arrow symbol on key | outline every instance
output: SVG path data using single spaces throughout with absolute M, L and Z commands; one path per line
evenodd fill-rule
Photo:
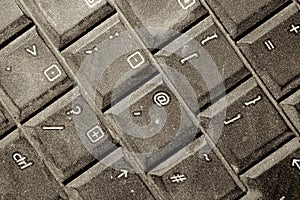
M 122 170 L 120 171 L 123 172 L 116 177 L 120 178 L 124 176 L 126 179 L 128 175 L 128 171 L 126 170 Z
M 33 56 L 37 56 L 37 49 L 35 43 L 32 47 L 32 49 L 28 48 L 26 48 L 26 51 Z
M 292 162 L 292 167 L 296 167 L 299 171 L 300 169 L 300 159 L 293 159 Z

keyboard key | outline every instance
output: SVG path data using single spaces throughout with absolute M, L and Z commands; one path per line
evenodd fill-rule
M 59 63 L 43 41 L 38 35 L 35 26 L 0 51 L 0 79 L 1 85 L 7 94 L 19 110 L 21 119 L 23 119 L 59 94 L 68 87 L 71 87 L 71 80 L 69 79 Z
M 300 198 L 300 192 L 299 194 L 300 186 L 298 183 L 300 182 L 300 148 L 299 137 L 297 140 L 296 138 L 274 153 L 269 157 L 264 160 L 256 166 L 248 171 L 241 177 L 248 187 L 249 193 L 241 200 L 264 199 L 275 199 L 282 200 L 287 199 L 292 200 L 296 200 Z
M 131 91 L 136 89 L 140 85 L 148 79 L 158 73 L 156 69 L 150 65 L 148 56 L 142 51 L 126 50 L 132 48 L 138 48 L 138 44 L 119 19 L 119 16 L 116 14 L 100 25 L 62 52 L 67 61 L 70 65 L 75 73 L 80 74 L 84 74 L 89 80 L 94 80 L 91 77 L 95 76 L 95 82 L 99 82 L 95 84 L 90 81 L 92 86 L 94 85 L 99 95 L 97 99 L 97 105 L 101 108 L 105 108 L 114 101 L 121 98 Z M 104 55 L 98 50 L 107 48 L 100 46 L 106 42 L 112 42 L 110 46 L 114 46 L 113 52 L 111 55 L 120 49 L 124 49 L 124 55 L 121 55 L 108 66 L 104 66 L 103 56 L 107 56 L 107 51 Z M 95 65 L 85 64 L 88 61 L 97 58 L 102 59 L 95 61 Z M 101 73 L 99 68 L 99 63 L 103 63 L 101 66 L 106 69 Z M 122 40 L 119 42 L 116 40 Z
M 100 159 L 110 152 L 117 148 L 111 141 L 112 141 L 103 125 L 101 125 L 93 111 L 79 94 L 77 90 L 74 89 L 25 124 L 26 130 L 34 139 L 37 143 L 37 147 L 43 152 L 46 158 L 52 162 L 59 178 L 63 181 L 65 180 L 96 159 Z M 96 135 L 92 135 L 90 130 L 96 127 L 102 132 L 97 139 Z
M 300 14 L 299 9 L 296 5 L 292 4 L 281 12 L 272 18 L 260 27 L 255 30 L 238 42 L 242 50 L 252 65 L 276 98 L 276 100 L 300 84 L 300 66 L 299 68 L 300 59 L 298 55 L 300 54 L 300 45 L 299 41 L 300 33 Z
M 31 23 L 31 20 L 24 15 L 24 14 L 13 0 L 4 0 L 0 2 L 1 11 L 0 12 L 0 22 L 1 20 L 0 29 L 0 45 L 7 40 Z
M 0 195 L 1 199 L 58 199 L 61 197 L 66 197 L 62 189 L 59 184 L 55 182 L 54 178 L 46 167 L 43 162 L 38 156 L 34 149 L 20 132 L 19 130 L 16 130 L 7 137 L 0 142 L 1 150 L 0 158 L 1 158 L 0 166 L 1 170 L 0 189 Z
M 289 0 L 263 0 L 259 1 L 255 0 L 208 0 L 208 3 L 216 14 L 232 37 L 235 38 L 239 36 L 247 30 L 252 27 L 259 22 L 269 15 Z
M 178 1 L 172 0 L 156 0 L 150 1 L 128 0 L 117 0 L 116 2 L 126 17 L 133 26 L 135 28 L 141 29 L 138 32 L 147 44 L 151 45 L 151 47 L 158 46 L 170 39 L 178 32 L 182 31 L 198 19 L 202 17 L 208 13 L 204 8 L 199 1 L 191 0 L 187 1 L 179 0 Z M 160 30 L 158 31 L 149 28 L 157 28 Z
M 298 90 L 292 95 L 288 98 L 282 102 L 280 103 L 284 110 L 284 111 L 288 116 L 294 124 L 296 128 L 300 131 L 300 90 Z
M 183 200 L 192 199 L 236 199 L 243 194 L 243 190 L 234 180 L 226 170 L 220 161 L 212 151 L 205 155 L 207 160 L 203 159 L 203 152 L 206 152 L 207 147 L 202 147 L 200 150 L 185 158 L 179 155 L 179 159 L 173 159 L 173 161 L 166 160 L 166 164 L 162 163 L 165 167 L 158 166 L 159 169 L 155 169 L 150 173 L 155 182 L 161 189 L 165 189 L 166 194 L 173 199 Z M 170 160 L 172 160 L 171 156 Z
M 176 97 L 166 85 L 160 75 L 158 75 L 129 96 L 115 105 L 105 113 L 109 121 L 116 129 L 124 140 L 128 142 L 132 147 L 137 156 L 141 155 L 141 163 L 143 163 L 146 170 L 152 167 L 165 158 L 173 154 L 180 149 L 190 144 L 190 142 L 194 140 L 198 132 L 192 121 L 189 117 Z
M 212 100 L 225 91 L 217 91 L 210 93 L 206 82 L 203 76 L 206 76 L 205 70 L 199 65 L 195 66 L 188 61 L 193 60 L 202 63 L 201 59 L 212 60 L 217 66 L 215 70 L 220 74 L 220 79 L 213 82 L 216 89 L 218 85 L 224 84 L 226 90 L 235 85 L 249 74 L 249 72 L 246 68 L 222 33 L 213 22 L 212 18 L 208 17 L 191 29 L 183 36 L 179 38 L 165 48 L 168 51 L 162 50 L 156 54 L 155 54 L 162 66 L 167 66 L 173 68 L 187 79 L 193 88 L 196 95 L 197 95 L 199 105 L 198 109 Z M 199 56 L 206 50 L 208 52 L 209 58 Z M 188 42 L 183 39 L 186 35 L 190 38 L 194 41 Z M 211 74 L 210 80 L 212 80 L 215 76 Z M 200 48 L 199 48 L 194 45 L 196 41 Z M 174 82 L 175 87 L 178 86 L 178 82 Z M 206 67 L 211 71 L 211 67 L 207 66 Z M 176 50 L 174 53 L 169 51 Z
M 67 185 L 67 187 L 73 189 L 74 196 L 79 196 L 84 199 L 97 199 L 101 200 L 112 199 L 129 199 L 136 200 L 145 199 L 154 200 L 154 199 L 138 175 L 134 173 L 128 172 L 131 168 L 129 163 L 125 159 L 121 158 L 115 160 L 114 155 L 109 155 L 114 158 L 109 158 L 113 160 L 112 165 L 108 166 L 101 163 L 98 163 L 76 179 L 74 181 Z
M 252 78 L 237 89 L 227 95 L 228 106 L 226 110 L 226 118 L 224 122 L 223 133 L 215 142 L 217 146 L 222 152 L 224 156 L 238 173 L 263 157 L 278 147 L 278 146 L 291 139 L 293 135 L 279 114 L 268 99 L 262 90 L 258 86 L 254 79 Z M 210 111 L 208 109 L 200 114 L 200 118 L 209 116 Z
M 54 0 L 50 0 L 46 1 L 42 0 L 32 0 L 24 2 L 30 9 L 33 14 L 41 23 L 46 30 L 48 34 L 57 47 L 61 48 L 79 36 L 93 26 L 98 22 L 102 20 L 113 12 L 113 8 L 108 4 L 106 0 L 62 0 L 58 1 Z

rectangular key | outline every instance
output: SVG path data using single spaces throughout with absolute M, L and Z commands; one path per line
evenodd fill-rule
M 172 91 L 167 86 L 159 74 L 137 90 L 105 112 L 108 119 L 118 132 L 119 135 L 130 144 L 135 152 L 141 153 L 141 161 L 146 169 L 150 168 L 155 165 L 163 159 L 173 154 L 180 149 L 187 145 L 197 137 L 198 130 L 184 110 L 182 105 Z
M 289 0 L 207 0 L 208 3 L 218 17 L 224 25 L 227 30 L 233 38 L 237 38 L 239 36 L 254 25 L 262 20 L 288 1 Z
M 1 176 L 0 181 L 0 195 L 1 199 L 67 199 L 62 189 L 59 185 L 55 180 L 48 169 L 35 151 L 35 150 L 26 139 L 19 130 L 16 130 L 7 137 L 0 142 L 0 147 L 1 151 L 0 156 L 1 161 L 0 164 L 1 171 L 0 172 Z
M 23 119 L 38 109 L 66 89 L 71 86 L 72 82 L 66 74 L 60 64 L 37 33 L 35 27 L 33 27 L 14 41 L 0 51 L 0 85 L 11 99 L 12 101 L 19 110 L 20 119 Z
M 104 108 L 108 106 L 116 100 L 121 98 L 131 91 L 135 89 L 144 82 L 159 72 L 150 64 L 148 56 L 145 54 L 143 50 L 133 50 L 135 49 L 139 49 L 139 45 L 136 40 L 119 19 L 118 13 L 107 20 L 62 52 L 64 56 L 78 77 L 82 74 L 86 77 L 90 84 L 94 86 L 93 89 L 97 91 L 97 104 L 100 108 Z M 106 65 L 104 59 L 116 54 L 122 48 L 122 52 L 114 58 Z M 93 65 L 88 62 L 93 59 L 96 60 Z M 102 49 L 106 50 L 103 52 L 100 50 Z M 108 44 L 108 47 L 103 46 Z
M 111 154 L 106 158 L 108 161 L 97 164 L 91 168 L 83 174 L 67 185 L 67 187 L 71 189 L 74 196 L 79 197 L 83 199 L 97 199 L 101 200 L 114 199 L 126 199 L 139 200 L 141 199 L 154 200 L 153 196 L 150 193 L 140 178 L 137 174 L 130 171 L 131 167 L 129 162 L 124 158 L 120 157 L 116 154 L 121 154 L 119 149 Z
M 298 55 L 300 54 L 300 44 L 299 40 L 300 36 L 300 15 L 299 8 L 294 4 L 292 4 L 245 37 L 238 42 L 243 52 L 254 68 L 273 94 L 276 99 L 281 97 L 288 92 L 300 85 L 300 59 Z
M 79 93 L 79 92 L 76 88 L 57 101 L 43 111 L 25 124 L 26 130 L 31 136 L 36 143 L 38 148 L 43 152 L 46 159 L 53 163 L 53 167 L 60 179 L 64 181 L 84 167 L 96 159 L 100 160 L 107 154 L 117 148 L 108 134 L 108 133 L 93 111 Z
M 214 23 L 211 17 L 208 17 L 188 31 L 184 36 L 180 37 L 155 55 L 158 59 L 162 66 L 165 66 L 173 68 L 187 79 L 190 85 L 191 85 L 198 100 L 198 105 L 197 110 L 214 99 L 225 92 L 217 88 L 223 84 L 226 90 L 234 86 L 247 76 L 249 75 L 249 71 L 246 68 L 229 43 Z M 176 88 L 181 87 L 182 81 L 180 83 L 175 80 L 173 84 Z M 186 36 L 188 36 L 193 41 L 187 41 Z M 218 73 L 220 78 L 215 78 L 217 75 L 213 73 Z M 202 63 L 210 63 L 208 64 L 202 66 Z M 186 94 L 180 94 L 185 98 Z M 208 79 L 211 83 L 207 83 Z M 187 93 L 184 89 L 183 93 Z
M 188 155 L 173 156 L 178 158 L 173 158 L 171 157 L 159 166 L 149 173 L 161 190 L 165 191 L 166 195 L 171 197 L 171 199 L 185 200 L 190 199 L 213 199 L 217 200 L 226 199 L 236 199 L 244 193 L 244 189 L 240 184 L 236 183 L 213 151 L 209 150 L 205 141 L 203 139 L 199 145 L 198 150 Z
M 216 138 L 214 142 L 224 155 L 236 172 L 238 173 L 263 157 L 275 149 L 280 145 L 291 139 L 294 136 L 275 108 L 264 93 L 259 87 L 253 78 L 252 78 L 235 90 L 227 95 L 226 98 L 227 103 L 226 116 L 224 123 L 223 131 L 221 135 L 217 137 L 211 133 L 212 138 Z M 210 109 L 208 109 L 200 114 L 200 120 L 211 118 Z M 216 119 L 219 114 L 213 114 Z
M 283 107 L 284 111 L 288 116 L 298 130 L 300 131 L 300 90 L 298 90 L 288 98 L 279 104 Z
M 251 169 L 241 176 L 242 179 L 248 187 L 248 194 L 240 200 L 265 199 L 292 200 L 296 200 L 300 198 L 300 192 L 299 194 L 300 186 L 299 184 L 300 180 L 300 145 L 299 138 L 295 138 L 294 140 L 285 145 L 267 158 Z
M 45 29 L 50 37 L 57 47 L 61 48 L 79 36 L 97 23 L 102 20 L 113 12 L 113 8 L 110 6 L 106 0 L 59 0 L 61 1 L 53 0 L 28 0 L 24 2 L 30 9 L 33 14 L 39 21 Z
M 130 0 L 117 0 L 116 2 L 125 16 L 137 31 L 142 39 L 152 48 L 158 46 L 167 41 L 177 34 L 182 31 L 194 22 L 207 14 L 207 12 L 204 8 L 199 1 L 193 0 L 154 0 L 150 1 Z
M 21 10 L 13 0 L 2 0 L 0 3 L 0 9 L 1 7 L 0 14 L 0 22 L 1 20 L 0 27 L 0 45 L 7 40 L 31 23 L 31 20 L 25 16 L 23 12 Z

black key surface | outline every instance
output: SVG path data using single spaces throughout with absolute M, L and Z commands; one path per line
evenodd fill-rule
M 20 119 L 23 119 L 38 109 L 59 94 L 71 86 L 72 83 L 57 60 L 37 33 L 35 27 L 33 27 L 14 41 L 0 51 L 0 81 L 1 86 L 12 101 L 19 110 Z
M 18 199 L 63 199 L 67 199 L 62 189 L 51 174 L 50 172 L 43 162 L 39 157 L 35 150 L 26 139 L 20 132 L 19 130 L 16 130 L 0 142 L 0 148 L 1 152 L 0 156 L 1 160 L 0 165 L 1 170 L 0 183 L 0 198 L 5 200 Z
M 267 85 L 277 100 L 279 98 L 300 84 L 300 59 L 298 55 L 300 54 L 300 44 L 299 40 L 300 34 L 300 15 L 299 8 L 295 5 L 291 5 L 282 11 L 245 37 L 238 42 L 243 52 L 246 56 L 259 75 Z
M 216 140 L 214 141 L 236 172 L 240 172 L 266 155 L 275 149 L 280 145 L 291 139 L 294 136 L 275 108 L 264 93 L 259 87 L 253 78 L 252 78 L 231 93 L 227 94 L 227 99 L 228 105 L 226 111 L 226 117 L 224 121 L 223 133 L 218 137 L 211 135 Z M 206 116 L 211 115 L 206 113 L 207 109 L 204 113 L 200 113 L 200 116 Z
M 262 20 L 288 1 L 289 0 L 229 0 L 208 0 L 208 2 L 211 7 L 223 24 L 232 37 L 235 38 L 243 33 L 254 25 Z
M 116 2 L 128 20 L 137 30 L 140 35 L 148 45 L 152 47 L 157 46 L 170 39 L 179 32 L 183 31 L 187 27 L 200 18 L 207 14 L 207 12 L 204 8 L 199 1 L 193 0 L 184 1 L 182 0 L 174 1 L 176 0 L 154 0 L 150 1 L 130 0 L 117 0 Z

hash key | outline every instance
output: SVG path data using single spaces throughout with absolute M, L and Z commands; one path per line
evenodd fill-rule
M 208 0 L 208 4 L 210 5 L 217 16 L 224 25 L 227 30 L 233 38 L 237 38 L 239 36 L 254 25 L 262 20 L 273 12 L 289 0 Z
M 27 0 L 23 2 L 30 8 L 30 10 L 33 14 L 41 23 L 54 43 L 57 47 L 61 48 L 79 36 L 87 30 L 98 22 L 102 20 L 113 12 L 113 8 L 110 6 L 106 0 L 45 0 Z
M 22 120 L 48 102 L 67 88 L 71 86 L 72 83 L 57 60 L 40 37 L 37 32 L 35 27 L 33 27 L 0 51 L 0 84 L 6 93 L 10 98 L 19 111 L 20 118 Z
M 0 161 L 1 159 L 0 166 L 1 169 L 0 174 L 0 199 L 29 199 L 54 199 L 65 198 L 65 195 L 63 191 L 41 159 L 40 159 L 35 150 L 22 134 L 20 130 L 16 130 L 9 135 L 0 142 Z
M 300 15 L 299 8 L 294 3 L 283 10 L 258 28 L 253 31 L 238 42 L 238 44 L 249 61 L 258 74 L 269 88 L 275 98 L 278 99 L 295 88 L 300 85 L 300 65 L 299 67 L 300 59 L 299 57 L 300 53 L 300 44 L 299 40 L 300 36 Z

